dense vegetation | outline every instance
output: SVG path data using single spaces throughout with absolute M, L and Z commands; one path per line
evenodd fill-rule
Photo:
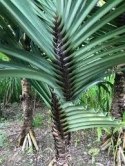
M 124 139 L 124 131 L 122 128 L 124 125 L 124 85 L 125 79 L 124 72 L 125 50 L 125 29 L 124 20 L 125 4 L 124 0 L 114 1 L 110 0 L 106 1 L 91 0 L 93 1 L 73 0 L 39 0 L 5 1 L 1 0 L 0 5 L 1 8 L 0 15 L 0 76 L 2 79 L 0 83 L 1 91 L 0 90 L 2 103 L 6 105 L 9 102 L 18 100 L 19 93 L 24 115 L 24 120 L 21 132 L 18 141 L 18 146 L 22 146 L 23 151 L 28 146 L 38 150 L 37 142 L 33 128 L 33 99 L 34 93 L 31 92 L 32 87 L 37 92 L 41 99 L 51 111 L 52 123 L 52 133 L 54 140 L 56 154 L 50 165 L 67 166 L 70 164 L 70 154 L 69 150 L 71 139 L 71 132 L 91 128 L 98 128 L 98 134 L 101 135 L 100 127 L 107 131 L 107 135 L 102 146 L 105 149 L 113 144 L 115 147 L 114 157 L 118 165 L 125 163 L 124 150 L 125 146 Z M 115 129 L 111 128 L 108 132 L 107 127 L 117 127 Z M 113 83 L 114 85 L 114 92 L 112 95 Z

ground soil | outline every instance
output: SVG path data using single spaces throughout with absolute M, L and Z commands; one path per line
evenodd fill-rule
M 20 105 L 16 103 L 9 105 L 8 105 L 5 110 L 2 110 L 7 113 L 6 114 L 7 120 L 4 121 L 0 123 L 0 132 L 4 132 L 6 136 L 5 142 L 3 147 L 2 145 L 0 148 L 0 165 L 3 166 L 48 166 L 49 162 L 53 159 L 54 155 L 54 146 L 53 139 L 51 133 L 51 122 L 50 111 L 46 108 L 43 106 L 37 106 L 36 110 L 35 110 L 34 114 L 40 113 L 43 118 L 43 122 L 40 128 L 35 128 L 36 137 L 38 142 L 39 147 L 39 151 L 37 152 L 31 153 L 33 152 L 27 152 L 23 153 L 20 148 L 16 148 L 16 144 L 20 131 L 22 123 L 22 112 L 20 108 Z M 113 158 L 112 156 L 108 156 L 108 153 L 100 150 L 100 142 L 97 141 L 97 133 L 95 129 L 90 129 L 84 131 L 84 130 L 72 133 L 72 139 L 70 151 L 71 152 L 72 160 L 71 166 L 114 166 L 113 162 Z

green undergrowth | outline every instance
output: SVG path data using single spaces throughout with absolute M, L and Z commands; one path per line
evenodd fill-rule
M 43 116 L 39 113 L 38 113 L 34 116 L 33 120 L 32 125 L 33 123 L 33 127 L 40 128 L 42 126 L 43 122 Z

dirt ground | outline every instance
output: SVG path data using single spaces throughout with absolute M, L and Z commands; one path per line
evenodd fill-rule
M 53 159 L 54 155 L 54 146 L 53 139 L 51 133 L 51 122 L 50 111 L 48 110 L 44 107 L 40 107 L 36 108 L 35 113 L 35 114 L 40 113 L 43 118 L 43 122 L 41 127 L 37 128 L 35 128 L 35 131 L 39 147 L 39 151 L 37 153 L 27 152 L 23 153 L 20 148 L 16 148 L 16 142 L 19 135 L 22 122 L 22 111 L 20 111 L 20 107 L 17 103 L 13 103 L 15 104 L 9 106 L 6 108 L 6 112 L 8 113 L 7 117 L 11 116 L 10 117 L 10 118 L 0 123 L 0 133 L 4 132 L 6 137 L 5 141 L 4 146 L 0 146 L 0 166 L 48 166 L 49 162 Z M 71 146 L 70 150 L 72 158 L 72 162 L 71 166 L 114 166 L 113 161 L 113 157 L 109 156 L 108 156 L 107 152 L 101 151 L 99 146 L 100 144 L 97 140 L 97 134 L 95 129 L 88 129 L 90 130 L 80 131 L 72 133 L 72 139 Z

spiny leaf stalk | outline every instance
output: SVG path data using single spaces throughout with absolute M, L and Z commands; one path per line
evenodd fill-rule
M 66 162 L 67 164 L 68 156 L 68 144 L 69 144 L 67 140 L 68 140 L 68 135 L 69 137 L 67 130 L 64 130 L 64 128 L 66 120 L 65 121 L 66 116 L 64 114 L 62 117 L 62 113 L 63 115 L 64 113 L 62 109 L 58 99 L 56 95 L 52 92 L 52 100 L 51 104 L 52 103 L 51 107 L 53 120 L 52 131 L 53 137 L 54 137 L 56 153 L 56 160 L 58 164 L 57 165 L 63 166 Z M 64 119 L 64 121 L 61 120 Z
M 74 67 L 73 58 L 71 58 L 69 57 L 73 51 L 74 50 L 67 50 L 67 45 L 65 48 L 65 44 L 68 39 L 69 38 L 64 38 L 66 34 L 66 31 L 64 31 L 64 27 L 62 23 L 62 20 L 57 17 L 55 19 L 53 31 L 53 40 L 54 50 L 56 58 L 56 60 L 54 62 L 54 66 L 56 73 L 57 71 L 58 78 L 60 78 L 59 82 L 58 80 L 58 85 L 61 87 L 65 97 L 66 101 L 70 101 L 73 97 L 74 91 L 73 93 L 74 85 L 73 83 L 74 79 L 73 75 Z

